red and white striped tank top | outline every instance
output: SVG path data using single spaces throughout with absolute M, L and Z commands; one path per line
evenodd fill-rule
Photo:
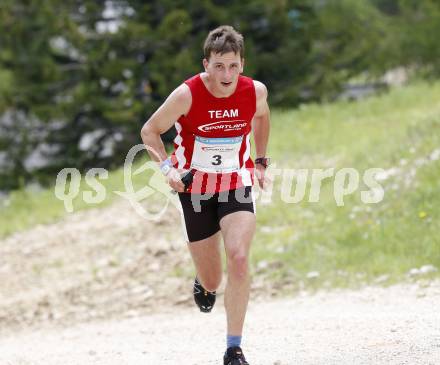
M 228 97 L 218 99 L 208 91 L 199 74 L 185 81 L 189 87 L 192 95 L 192 104 L 187 116 L 181 116 L 175 124 L 177 135 L 174 141 L 175 150 L 170 158 L 174 167 L 181 169 L 190 169 L 195 172 L 193 182 L 188 191 L 192 193 L 214 193 L 253 185 L 253 177 L 254 165 L 250 155 L 251 149 L 250 142 L 251 122 L 256 110 L 256 96 L 254 84 L 251 78 L 240 75 L 234 93 Z

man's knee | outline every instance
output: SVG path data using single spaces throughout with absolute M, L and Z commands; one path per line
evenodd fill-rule
M 227 258 L 228 260 L 228 273 L 234 276 L 239 279 L 246 277 L 248 270 L 248 255 L 241 250 L 229 253 Z
M 199 277 L 199 280 L 204 288 L 208 291 L 212 292 L 217 290 L 221 283 L 222 279 L 222 275 L 220 272 L 220 274 L 209 276 L 203 277 Z

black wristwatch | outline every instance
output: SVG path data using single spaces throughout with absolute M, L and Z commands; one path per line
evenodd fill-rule
M 256 158 L 255 160 L 255 164 L 259 164 L 263 166 L 265 168 L 267 168 L 270 164 L 270 158 L 264 157 L 259 157 L 261 158 Z

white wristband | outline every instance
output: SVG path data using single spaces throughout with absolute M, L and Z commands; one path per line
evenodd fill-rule
M 168 157 L 167 159 L 161 162 L 160 165 L 160 169 L 164 176 L 167 176 L 171 170 L 173 166 L 170 159 Z

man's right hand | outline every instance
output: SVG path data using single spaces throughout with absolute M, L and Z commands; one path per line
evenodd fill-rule
M 184 192 L 185 188 L 184 184 L 181 180 L 181 175 L 177 169 L 173 167 L 167 175 L 167 181 L 170 186 L 174 191 L 179 192 Z

